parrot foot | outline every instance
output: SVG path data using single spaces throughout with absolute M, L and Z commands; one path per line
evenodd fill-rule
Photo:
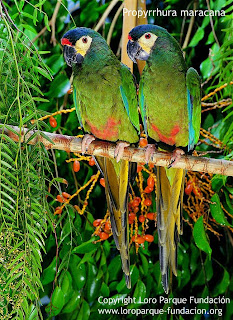
M 130 146 L 130 144 L 126 142 L 120 141 L 118 141 L 116 147 L 114 154 L 114 157 L 118 163 L 120 161 L 123 155 L 124 151 L 125 148 L 129 146 Z
M 172 155 L 170 164 L 168 165 L 168 169 L 169 168 L 173 167 L 176 162 L 180 160 L 178 159 L 182 158 L 180 157 L 186 153 L 181 149 L 178 148 L 174 150 Z
M 145 160 L 146 164 L 148 164 L 152 157 L 152 155 L 156 149 L 155 145 L 153 144 L 148 144 L 146 148 L 145 156 Z
M 82 140 L 81 149 L 83 155 L 87 150 L 89 146 L 95 139 L 95 137 L 94 136 L 89 134 L 85 134 Z

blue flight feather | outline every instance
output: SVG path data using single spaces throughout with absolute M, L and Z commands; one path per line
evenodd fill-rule
M 193 107 L 192 98 L 189 90 L 187 88 L 187 94 L 188 106 L 188 110 L 189 128 L 189 136 L 188 151 L 192 150 L 193 149 L 195 144 L 194 141 L 195 137 L 195 133 L 192 122 L 193 111 Z
M 73 87 L 73 98 L 75 106 L 77 116 L 80 124 L 82 128 L 83 128 L 81 116 L 77 100 L 77 96 L 75 87 Z
M 145 103 L 143 91 L 143 87 L 141 84 L 140 91 L 140 103 L 142 116 L 144 128 L 146 136 L 148 136 L 147 127 L 146 114 Z
M 124 106 L 125 106 L 129 119 L 130 118 L 129 107 L 128 101 L 123 88 L 124 87 L 120 86 L 120 90 Z

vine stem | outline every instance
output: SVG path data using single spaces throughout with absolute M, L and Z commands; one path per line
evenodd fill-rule
M 67 152 L 72 152 L 81 153 L 81 147 L 82 139 L 72 136 L 36 131 L 30 131 L 26 128 L 22 129 L 20 135 L 20 128 L 15 126 L 3 125 L 0 124 L 0 134 L 5 134 L 13 140 L 22 142 L 33 145 L 40 143 L 44 145 L 46 149 L 52 149 L 63 150 Z M 199 157 L 184 155 L 174 164 L 173 168 L 180 168 L 191 171 L 205 172 L 212 174 L 219 174 L 229 176 L 233 176 L 233 162 L 221 159 L 215 159 L 203 157 Z M 114 153 L 116 145 L 115 143 L 105 141 L 95 140 L 90 144 L 86 154 L 100 156 L 110 158 L 114 158 Z M 130 162 L 145 163 L 145 149 L 141 148 L 129 147 L 124 149 L 122 159 L 130 161 Z M 168 167 L 171 161 L 172 153 L 159 151 L 155 151 L 151 158 L 150 162 L 157 166 Z

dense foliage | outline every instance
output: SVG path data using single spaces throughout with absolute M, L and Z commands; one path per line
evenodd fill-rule
M 97 167 L 90 165 L 90 157 L 80 162 L 80 169 L 75 170 L 72 166 L 74 155 L 58 150 L 48 152 L 38 140 L 36 145 L 28 144 L 30 139 L 16 142 L 3 132 L 0 141 L 0 313 L 1 319 L 67 319 L 118 319 L 119 315 L 98 313 L 100 309 L 122 307 L 129 310 L 124 319 L 134 319 L 136 314 L 130 314 L 130 309 L 167 309 L 171 307 L 192 307 L 189 302 L 177 306 L 169 301 L 158 303 L 140 303 L 140 299 L 166 297 L 162 289 L 158 258 L 157 232 L 153 221 L 148 223 L 149 228 L 147 232 L 154 235 L 154 243 L 146 242 L 139 249 L 137 255 L 134 242 L 131 247 L 132 289 L 126 289 L 119 255 L 112 238 L 94 243 L 99 237 L 92 236 L 95 229 L 92 224 L 95 219 L 104 218 L 106 211 L 104 188 L 98 181 Z M 43 0 L 20 0 L 0 2 L 0 128 L 15 132 L 11 125 L 30 130 L 37 129 L 33 137 L 44 135 L 41 130 L 76 136 L 82 134 L 75 112 L 57 113 L 52 121 L 38 119 L 55 112 L 73 108 L 73 102 L 70 87 L 71 70 L 63 60 L 60 39 L 65 32 L 75 26 L 95 27 L 109 5 L 110 1 L 67 1 Z M 203 1 L 157 0 L 147 2 L 147 9 L 176 10 L 177 16 L 150 16 L 147 21 L 165 27 L 184 47 L 187 64 L 196 68 L 202 77 L 203 87 L 203 97 L 227 83 L 223 88 L 203 101 L 202 130 L 199 143 L 196 149 L 198 153 L 205 152 L 208 157 L 232 159 L 233 149 L 232 97 L 233 37 L 232 0 Z M 192 193 L 186 192 L 184 204 L 184 230 L 179 247 L 178 266 L 179 272 L 177 278 L 173 276 L 173 289 L 168 297 L 216 297 L 220 295 L 232 298 L 233 294 L 232 246 L 233 188 L 232 178 L 217 175 L 211 176 L 188 172 L 186 183 L 193 182 Z M 107 39 L 109 33 L 111 48 L 119 57 L 123 15 L 120 13 L 112 33 L 111 24 L 122 2 L 118 1 L 98 31 Z M 186 9 L 208 10 L 207 5 L 214 10 L 225 10 L 226 16 L 210 16 L 182 17 L 179 10 Z M 149 175 L 153 175 L 153 170 L 147 166 L 138 175 L 134 188 L 135 196 L 141 197 Z M 214 309 L 223 308 L 224 319 L 231 319 L 233 314 L 233 300 L 227 304 L 193 304 L 196 308 Z M 67 192 L 72 195 L 91 180 L 90 184 L 82 190 L 59 212 L 57 195 Z M 98 301 L 98 297 L 124 298 L 130 295 L 136 300 L 127 306 L 122 303 L 102 305 Z M 146 319 L 170 319 L 169 314 L 157 316 L 147 315 Z M 140 210 L 155 212 L 155 192 L 151 196 L 152 204 L 150 208 Z M 219 319 L 217 310 L 214 316 L 205 315 L 205 319 Z M 194 315 L 193 320 L 203 319 L 201 315 Z M 186 319 L 181 316 L 171 316 L 171 319 Z

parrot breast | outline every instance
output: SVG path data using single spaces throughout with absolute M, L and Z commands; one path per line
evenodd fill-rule
M 118 129 L 121 122 L 120 120 L 118 121 L 115 119 L 111 117 L 109 117 L 104 127 L 100 128 L 97 127 L 96 124 L 92 123 L 88 120 L 86 120 L 86 121 L 90 128 L 91 133 L 96 137 L 100 139 L 113 141 L 118 139 L 119 131 L 119 129 Z
M 158 134 L 159 140 L 169 145 L 175 145 L 176 143 L 176 136 L 179 132 L 180 131 L 180 127 L 177 125 L 175 125 L 168 136 L 165 135 L 161 133 L 161 132 L 157 126 L 153 124 L 151 124 L 152 129 Z

